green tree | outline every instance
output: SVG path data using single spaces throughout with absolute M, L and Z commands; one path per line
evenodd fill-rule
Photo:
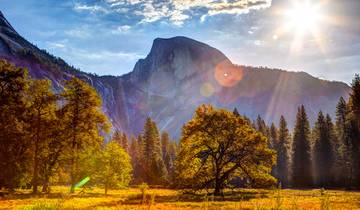
M 111 189 L 122 187 L 127 187 L 132 179 L 132 172 L 131 159 L 129 155 L 118 143 L 114 141 L 110 141 L 100 153 L 97 158 L 96 177 L 103 185 L 105 190 L 105 196 L 110 188 Z
M 0 139 L 0 184 L 0 188 L 3 187 L 11 189 L 11 190 L 20 185 L 20 183 L 24 178 L 29 158 L 29 154 L 30 142 L 26 140 L 27 135 L 28 125 L 26 121 L 29 105 L 27 98 L 30 83 L 27 70 L 23 68 L 18 68 L 4 60 L 0 60 Z
M 144 169 L 146 176 L 146 181 L 151 184 L 157 185 L 161 185 L 167 183 L 167 171 L 162 156 L 160 137 L 159 131 L 154 121 L 151 120 L 151 118 L 147 118 L 144 128 L 143 135 L 143 142 L 144 146 L 143 161 Z
M 261 117 L 259 114 L 256 120 L 256 127 L 257 131 L 261 132 L 264 135 L 269 138 L 270 138 L 270 132 L 268 127 L 265 122 Z
M 325 117 L 320 110 L 313 132 L 313 139 L 315 143 L 314 150 L 315 182 L 317 186 L 326 187 L 330 186 L 332 180 L 331 173 L 334 156 L 332 147 L 333 137 L 332 133 L 333 131 L 332 124 L 330 116 L 327 116 L 327 120 Z
M 268 174 L 276 161 L 276 152 L 268 148 L 268 139 L 264 136 L 249 126 L 243 118 L 236 116 L 231 112 L 219 109 L 215 109 L 210 105 L 202 105 L 196 110 L 195 115 L 188 123 L 184 125 L 180 143 L 180 150 L 176 160 L 176 178 L 180 186 L 184 188 L 189 188 L 197 190 L 207 188 L 214 188 L 214 195 L 219 195 L 231 179 L 235 177 L 249 178 L 252 182 L 253 186 L 274 184 L 277 180 Z
M 335 179 L 338 186 L 345 186 L 349 187 L 351 176 L 351 166 L 352 160 L 351 147 L 351 143 L 349 140 L 349 132 L 347 122 L 347 117 L 348 109 L 347 104 L 343 97 L 341 97 L 337 105 L 336 110 L 336 121 L 335 128 L 337 140 L 334 146 L 334 155 L 335 153 L 334 167 Z
M 61 94 L 66 104 L 63 106 L 65 129 L 67 132 L 67 138 L 69 141 L 69 148 L 68 152 L 70 168 L 71 192 L 74 192 L 74 188 L 77 181 L 79 181 L 78 173 L 79 165 L 79 155 L 85 147 L 100 146 L 103 140 L 101 133 L 109 131 L 110 126 L 106 116 L 101 112 L 101 99 L 93 88 L 78 78 L 73 78 L 67 82 L 66 80 L 63 93 Z
M 287 123 L 284 117 L 285 116 L 281 116 L 279 124 L 278 140 L 277 155 L 277 166 L 278 177 L 277 177 L 282 184 L 282 186 L 287 186 L 289 182 L 289 175 L 290 175 L 289 171 L 290 163 L 290 153 L 289 155 L 290 149 L 290 135 L 289 131 L 287 127 Z
M 351 178 L 352 182 L 351 186 L 355 188 L 360 188 L 360 77 L 357 73 L 353 80 L 351 90 L 350 97 L 348 105 L 349 107 L 348 109 L 349 111 L 347 115 L 348 142 L 350 146 L 351 154 L 351 168 L 352 174 Z
M 311 152 L 310 131 L 310 127 L 307 115 L 304 106 L 301 106 L 298 110 L 294 131 L 293 142 L 293 151 L 292 174 L 292 185 L 296 187 L 307 187 L 311 186 L 313 181 L 312 178 L 312 169 Z
M 128 139 L 125 133 L 123 133 L 119 131 L 115 131 L 115 132 L 112 139 L 115 141 L 127 152 L 129 151 L 129 144 Z
M 174 170 L 174 163 L 176 150 L 174 142 L 171 141 L 170 138 L 169 134 L 166 132 L 162 132 L 161 137 L 162 156 L 163 160 L 167 170 L 169 178 L 170 177 L 172 177 Z
M 277 150 L 278 144 L 278 129 L 276 127 L 274 123 L 272 123 L 270 127 L 269 133 L 270 139 L 270 144 L 271 148 L 272 148 L 276 150 Z

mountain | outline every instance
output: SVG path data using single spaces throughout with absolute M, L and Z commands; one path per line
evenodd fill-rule
M 168 39 L 155 39 L 150 52 L 147 57 L 138 61 L 131 72 L 122 76 L 99 76 L 83 72 L 69 65 L 60 58 L 51 55 L 45 51 L 39 49 L 19 35 L 0 11 L 0 58 L 5 59 L 19 66 L 27 67 L 31 75 L 36 78 L 47 78 L 53 82 L 55 90 L 60 90 L 62 86 L 62 80 L 75 76 L 84 79 L 96 89 L 103 99 L 103 110 L 109 117 L 115 129 L 119 129 L 131 134 L 137 134 L 141 131 L 146 117 L 150 116 L 156 121 L 161 129 L 169 132 L 175 138 L 179 137 L 182 125 L 191 118 L 196 107 L 204 103 L 210 103 L 216 106 L 232 110 L 236 107 L 242 113 L 253 119 L 259 114 L 269 122 L 278 122 L 280 115 L 284 115 L 292 126 L 299 105 L 304 104 L 313 123 L 319 110 L 333 114 L 338 100 L 341 96 L 347 98 L 350 90 L 349 86 L 344 83 L 321 80 L 303 72 L 289 72 L 283 70 L 235 65 L 220 51 L 203 43 L 184 37 L 176 37 Z

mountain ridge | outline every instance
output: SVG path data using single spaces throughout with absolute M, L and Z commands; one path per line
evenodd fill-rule
M 340 82 L 334 82 L 318 79 L 305 72 L 290 72 L 282 70 L 270 70 L 266 68 L 235 65 L 220 51 L 208 45 L 186 37 L 160 38 L 155 39 L 148 55 L 135 64 L 133 71 L 121 76 L 113 76 L 109 75 L 99 76 L 81 71 L 69 65 L 61 59 L 41 50 L 23 38 L 15 31 L 0 11 L 0 57 L 21 66 L 27 67 L 33 77 L 50 79 L 53 83 L 56 90 L 62 88 L 61 80 L 75 76 L 83 79 L 95 88 L 103 99 L 103 110 L 109 117 L 115 129 L 121 130 L 129 134 L 138 134 L 141 130 L 146 117 L 150 116 L 156 121 L 161 129 L 169 131 L 173 138 L 179 137 L 182 125 L 191 118 L 196 107 L 203 103 L 210 103 L 222 108 L 231 109 L 237 107 L 241 113 L 255 119 L 258 114 L 262 115 L 268 122 L 277 121 L 281 114 L 285 115 L 291 125 L 295 117 L 297 106 L 305 104 L 310 114 L 315 116 L 318 108 L 333 115 L 338 98 L 342 96 L 346 98 L 350 89 L 347 84 Z

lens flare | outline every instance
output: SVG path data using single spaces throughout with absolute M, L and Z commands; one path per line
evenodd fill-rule
M 90 181 L 90 177 L 88 176 L 86 177 L 79 182 L 75 185 L 75 189 L 82 187 L 84 185 L 89 181 Z
M 243 71 L 239 68 L 228 62 L 222 62 L 218 64 L 215 69 L 214 76 L 216 80 L 221 86 L 226 87 L 232 87 L 236 85 L 242 80 L 243 76 Z
M 211 83 L 204 83 L 200 88 L 200 92 L 202 96 L 207 97 L 209 97 L 213 95 L 215 91 L 215 90 Z

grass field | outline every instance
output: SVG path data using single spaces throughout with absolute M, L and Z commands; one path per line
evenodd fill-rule
M 109 195 L 105 196 L 103 190 L 98 188 L 89 189 L 82 191 L 77 191 L 76 194 L 70 195 L 66 192 L 70 189 L 64 187 L 52 187 L 52 194 L 46 195 L 32 196 L 29 191 L 24 190 L 18 191 L 14 194 L 0 197 L 0 209 L 24 209 L 28 210 L 33 209 L 165 209 L 210 209 L 303 209 L 360 209 L 360 192 L 353 192 L 329 190 L 330 191 L 314 190 L 263 190 L 247 189 L 232 191 L 227 191 L 225 197 L 220 197 L 206 196 L 206 193 L 194 195 L 190 194 L 184 194 L 180 191 L 161 189 L 155 189 L 147 190 L 144 197 L 139 189 L 134 188 L 110 191 Z

